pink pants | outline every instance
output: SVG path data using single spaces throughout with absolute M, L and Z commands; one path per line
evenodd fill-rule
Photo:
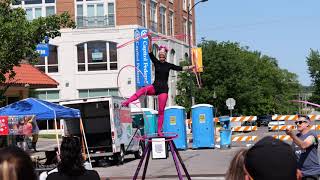
M 162 93 L 158 95 L 158 101 L 159 105 L 158 110 L 158 133 L 159 135 L 163 135 L 162 130 L 161 132 L 162 128 L 164 119 L 164 111 L 168 97 L 168 94 L 166 93 Z M 127 106 L 132 102 L 138 99 L 140 96 L 145 95 L 155 95 L 155 90 L 152 84 L 148 86 L 144 87 L 140 89 L 125 102 L 123 104 Z

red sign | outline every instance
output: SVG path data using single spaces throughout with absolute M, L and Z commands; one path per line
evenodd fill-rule
M 8 135 L 9 133 L 8 120 L 8 116 L 0 116 L 0 135 Z
M 120 112 L 120 122 L 123 123 L 131 123 L 132 121 L 131 114 L 129 109 L 127 110 L 121 109 Z

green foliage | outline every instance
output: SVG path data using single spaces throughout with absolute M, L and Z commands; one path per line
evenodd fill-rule
M 236 100 L 236 104 L 234 112 L 239 115 L 251 115 L 272 114 L 277 113 L 279 114 L 292 113 L 296 111 L 296 106 L 289 101 L 296 98 L 300 86 L 296 75 L 285 70 L 279 68 L 276 59 L 263 55 L 259 52 L 255 51 L 249 51 L 247 47 L 240 47 L 239 43 L 225 42 L 218 43 L 214 41 L 205 41 L 198 45 L 202 47 L 203 55 L 204 72 L 201 75 L 203 86 L 201 89 L 193 89 L 196 97 L 196 103 L 206 103 L 214 105 L 217 108 L 220 115 L 228 114 L 229 112 L 225 103 L 226 99 L 231 97 Z M 176 99 L 177 104 L 190 108 L 190 104 L 182 101 L 182 97 L 191 97 L 187 93 L 190 88 L 190 80 L 182 73 L 180 73 L 178 87 L 180 94 Z
M 308 100 L 314 103 L 320 104 L 320 54 L 318 50 L 315 50 L 311 49 L 310 52 L 309 56 L 307 57 L 307 61 L 308 69 L 311 79 L 312 77 L 313 87 L 313 91 L 312 96 Z
M 27 20 L 25 11 L 23 9 L 19 8 L 14 9 L 10 7 L 11 1 L 9 0 L 0 1 L 0 69 L 0 83 L 5 81 L 4 74 L 9 73 L 12 78 L 15 74 L 13 71 L 13 67 L 19 65 L 22 60 L 27 60 L 31 62 L 31 63 L 37 59 L 38 55 L 35 50 L 37 44 L 41 43 L 47 35 L 51 39 L 61 35 L 60 28 L 74 28 L 75 24 L 70 18 L 70 16 L 66 12 L 60 15 L 54 15 L 47 17 L 43 17 L 30 21 Z

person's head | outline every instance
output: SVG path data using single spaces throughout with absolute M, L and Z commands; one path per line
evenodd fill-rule
M 305 130 L 308 130 L 310 125 L 311 121 L 309 117 L 304 115 L 298 115 L 298 120 L 294 123 L 296 123 L 297 129 L 300 133 L 301 132 Z
M 244 159 L 246 154 L 248 150 L 246 149 L 240 149 L 235 155 L 231 161 L 228 169 L 226 175 L 226 180 L 244 180 L 245 173 L 244 172 Z
M 64 174 L 66 174 L 70 176 L 80 175 L 84 173 L 85 169 L 83 163 L 83 159 L 81 151 L 81 146 L 80 141 L 78 137 L 63 137 L 60 150 L 60 161 L 58 165 L 58 172 Z
M 5 180 L 22 180 L 26 179 L 31 180 L 37 180 L 37 176 L 31 159 L 27 153 L 21 149 L 15 146 L 11 146 L 4 148 L 0 149 L 0 179 Z
M 283 142 L 270 136 L 266 136 L 255 144 L 255 145 L 250 148 L 246 154 L 244 166 L 245 172 L 246 173 L 245 178 L 247 180 L 285 180 L 283 179 L 289 180 L 293 180 L 300 176 L 297 167 L 297 162 L 296 157 L 290 145 Z
M 159 51 L 159 60 L 162 62 L 166 61 L 168 49 L 166 46 L 161 45 L 161 47 L 160 45 L 158 49 Z

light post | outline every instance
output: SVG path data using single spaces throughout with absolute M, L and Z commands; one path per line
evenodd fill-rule
M 192 57 L 191 52 L 192 48 L 191 39 L 190 21 L 190 13 L 194 7 L 198 4 L 202 2 L 205 2 L 209 0 L 201 0 L 196 3 L 190 8 L 189 3 L 187 5 L 187 28 L 189 49 L 189 63 L 192 64 Z M 191 102 L 193 106 L 195 103 L 195 99 L 193 95 L 192 94 L 191 92 Z

